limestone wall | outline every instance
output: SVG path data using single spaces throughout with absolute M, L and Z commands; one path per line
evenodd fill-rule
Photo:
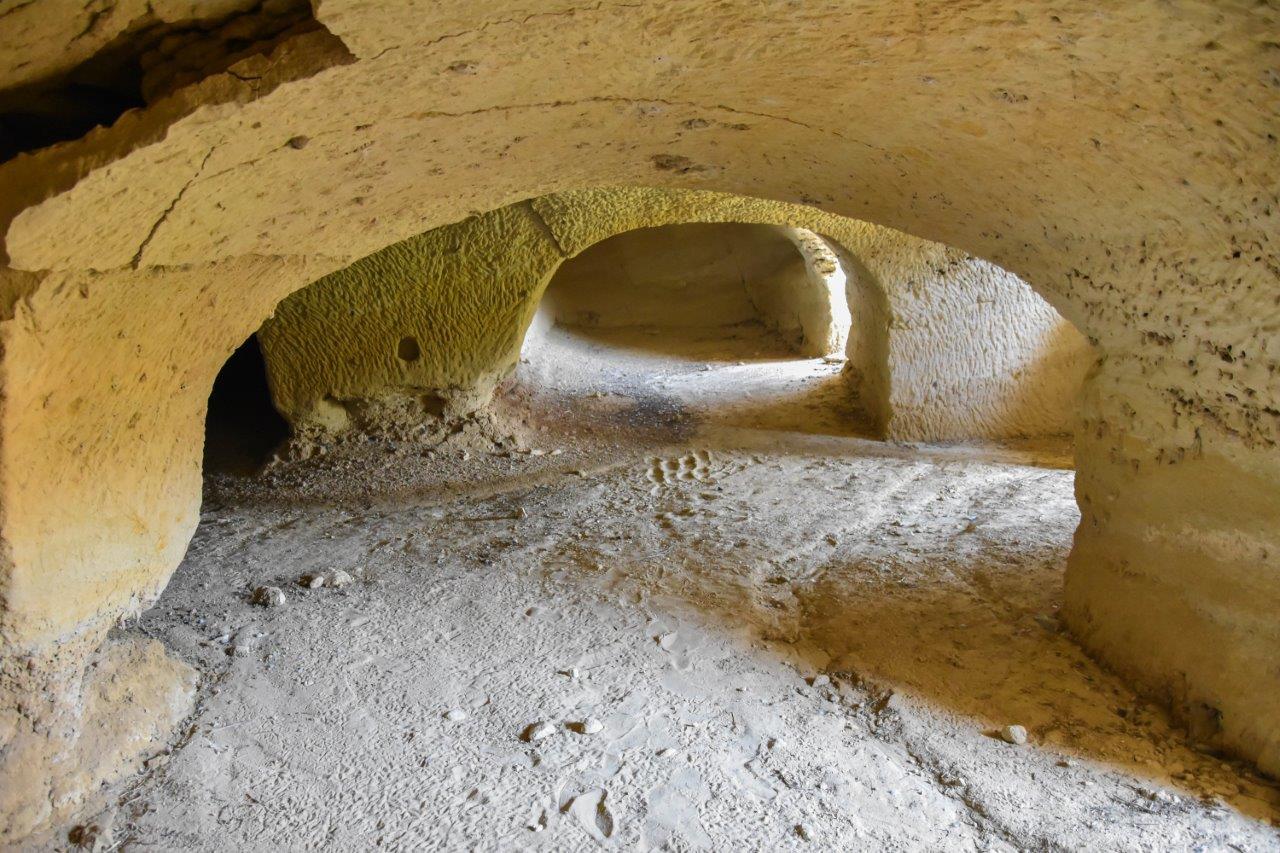
M 420 235 L 373 254 L 284 300 L 260 334 L 276 405 L 298 429 L 329 431 L 358 426 L 382 428 L 402 418 L 406 406 L 421 413 L 440 399 L 448 401 L 446 414 L 464 414 L 485 403 L 497 381 L 514 367 L 526 332 L 546 288 L 561 263 L 617 235 L 651 230 L 633 249 L 647 251 L 661 226 L 695 223 L 745 225 L 815 220 L 841 231 L 849 241 L 869 241 L 872 227 L 802 207 L 718 194 L 619 188 L 564 193 L 518 204 Z M 801 259 L 790 239 L 768 228 L 771 238 L 762 269 L 784 259 Z M 395 356 L 399 340 L 412 335 L 423 355 L 410 364 Z M 741 321 L 757 313 L 744 293 L 734 306 L 719 306 Z M 750 254 L 745 245 L 731 243 L 709 251 L 724 263 L 727 251 Z M 607 267 L 633 263 L 625 253 L 602 256 Z M 685 263 L 669 257 L 671 285 L 676 286 Z M 793 272 L 805 283 L 803 265 Z M 591 266 L 591 275 L 606 273 Z
M 91 655 L 114 624 L 151 604 L 180 560 L 198 520 L 205 407 L 215 374 L 237 345 L 266 316 L 283 293 L 313 279 L 324 267 L 306 261 L 259 258 L 179 269 L 46 274 L 13 303 L 13 314 L 0 325 L 4 391 L 0 421 L 0 499 L 4 550 L 0 558 L 0 633 L 5 645 L 0 668 L 0 841 L 74 805 L 82 793 L 131 766 L 190 709 L 191 672 L 153 650 L 135 665 L 116 666 L 107 693 L 121 704 L 84 706 L 102 662 Z M 226 281 L 239 282 L 239 290 L 218 292 Z
M 873 272 L 840 243 L 828 242 L 846 276 L 846 290 L 850 315 L 850 327 L 845 347 L 846 363 L 844 369 L 852 388 L 856 390 L 861 407 L 861 414 L 879 437 L 887 436 L 892 418 L 891 384 L 888 366 L 890 345 L 889 339 L 892 313 L 888 295 Z
M 279 305 L 273 318 L 261 328 L 260 338 L 275 405 L 297 429 L 330 432 L 357 426 L 396 426 L 435 410 L 447 414 L 472 412 L 486 401 L 495 384 L 515 363 L 523 335 L 549 277 L 564 257 L 530 205 L 510 206 L 394 245 L 327 277 Z
M 558 266 L 544 299 L 556 298 L 558 319 L 567 324 L 598 326 L 726 326 L 758 320 L 759 313 L 744 284 L 774 273 L 775 268 L 800 259 L 791 243 L 765 226 L 738 226 L 730 224 L 693 224 L 666 226 L 623 233 L 595 245 Z
M 911 441 L 941 441 L 970 438 L 1002 438 L 1073 433 L 1079 415 L 1081 385 L 1096 356 L 1085 337 L 1016 276 L 992 264 L 946 247 L 889 233 L 875 249 L 876 275 L 881 282 L 894 282 L 888 290 L 891 314 L 886 353 L 891 413 L 885 434 L 892 439 Z
M 784 290 L 786 313 L 795 318 L 802 335 L 802 353 L 812 356 L 839 356 L 846 352 L 852 319 L 850 304 L 856 298 L 853 292 L 858 286 L 857 281 L 850 281 L 837 255 L 837 249 L 819 235 L 804 229 L 787 227 L 784 231 L 798 249 L 803 260 L 806 286 L 794 286 Z
M 48 660 L 62 648 L 72 669 L 87 659 L 64 643 L 147 603 L 175 568 L 199 498 L 199 425 L 216 366 L 289 291 L 417 234 L 528 199 L 587 187 L 653 185 L 776 200 L 888 226 L 988 260 L 1026 280 L 1094 343 L 1102 358 L 1087 382 L 1077 464 L 1083 518 L 1067 577 L 1068 624 L 1086 646 L 1189 719 L 1210 719 L 1214 742 L 1280 773 L 1280 683 L 1274 671 L 1280 602 L 1278 301 L 1274 40 L 1280 14 L 1274 6 L 1234 0 L 1090 4 L 865 0 L 796 6 L 771 16 L 752 3 L 568 4 L 459 2 L 407 4 L 328 0 L 313 5 L 322 30 L 299 35 L 76 140 L 0 164 L 0 259 L 5 263 L 0 412 L 0 630 L 7 660 Z M 120 19 L 48 0 L 3 15 L 10 70 L 104 44 Z M 622 212 L 603 225 L 569 195 L 534 205 L 555 230 L 521 212 L 538 237 L 529 250 L 570 256 L 609 233 L 658 222 L 652 209 Z M 442 330 L 521 329 L 528 281 L 489 284 L 507 314 L 478 316 L 479 298 L 466 279 L 438 298 Z M 519 333 L 495 331 L 483 348 L 491 365 Z M 655 201 L 665 221 L 689 221 L 682 198 Z M 831 237 L 861 257 L 861 246 L 820 223 L 786 222 Z M 483 365 L 457 362 L 441 374 L 448 383 L 470 380 Z M 23 687 L 8 681 L 0 704 L 14 709 Z M 382 370 L 399 379 L 398 339 Z M 723 202 L 722 221 L 737 221 L 734 202 Z
M 842 353 L 846 336 L 834 330 L 833 304 L 847 312 L 848 296 L 841 281 L 835 293 L 829 290 L 825 274 L 827 264 L 832 265 L 832 272 L 838 270 L 838 264 L 832 252 L 818 236 L 802 229 L 785 227 L 775 229 L 777 237 L 791 243 L 791 251 L 783 253 L 772 267 L 744 279 L 751 300 L 763 321 L 793 345 L 799 354 L 810 357 Z

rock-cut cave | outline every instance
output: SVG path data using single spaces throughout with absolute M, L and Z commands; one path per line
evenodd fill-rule
M 1270 0 L 721 2 L 601 3 L 320 0 L 0 0 L 0 848 L 19 850 L 1280 850 L 1280 49 L 1280 7 Z

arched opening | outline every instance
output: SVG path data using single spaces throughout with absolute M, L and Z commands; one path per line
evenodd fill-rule
M 518 381 L 536 395 L 602 399 L 606 409 L 620 398 L 631 399 L 635 416 L 696 417 L 700 420 L 844 433 L 858 427 L 854 396 L 840 376 L 850 321 L 845 275 L 835 255 L 818 235 L 796 228 L 730 222 L 676 224 L 626 231 L 598 242 L 560 265 L 549 281 L 523 345 Z
M 205 424 L 204 468 L 206 474 L 252 475 L 270 459 L 272 453 L 289 435 L 289 425 L 274 406 L 267 378 L 266 366 L 256 334 L 246 339 L 225 362 L 215 380 L 209 398 Z

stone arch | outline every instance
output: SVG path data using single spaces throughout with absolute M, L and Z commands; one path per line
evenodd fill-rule
M 465 415 L 485 404 L 499 380 L 511 372 L 546 289 L 563 261 L 605 241 L 639 229 L 694 223 L 731 223 L 777 226 L 799 247 L 808 241 L 810 254 L 825 252 L 854 272 L 842 297 L 859 318 L 848 347 L 849 374 L 867 415 L 882 435 L 897 440 L 950 440 L 1066 431 L 1075 391 L 1091 356 L 1086 343 L 1063 320 L 1052 375 L 1016 378 L 1010 365 L 1032 360 L 1052 317 L 1031 329 L 1038 301 L 1014 276 L 955 251 L 893 231 L 804 206 L 704 192 L 631 187 L 569 192 L 533 199 L 419 235 L 375 253 L 287 298 L 263 327 L 262 336 L 279 408 L 304 432 L 338 432 L 356 422 L 364 429 L 407 428 L 423 416 L 421 401 L 445 399 L 445 415 Z M 428 357 L 410 364 L 393 356 L 394 343 L 406 335 L 421 343 Z M 1041 391 L 1023 410 L 1010 403 L 1027 382 Z M 949 376 L 961 362 L 971 370 L 961 383 Z

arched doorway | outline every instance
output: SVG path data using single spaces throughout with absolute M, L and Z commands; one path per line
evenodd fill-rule
M 263 358 L 257 337 L 253 335 L 237 348 L 218 373 L 210 394 L 206 419 L 204 466 L 206 474 L 250 475 L 270 459 L 272 452 L 289 436 L 289 427 L 272 402 Z
M 675 224 L 623 232 L 593 245 L 561 264 L 549 281 L 524 342 L 517 380 L 532 392 L 533 406 L 539 394 L 599 401 L 605 411 L 624 405 L 623 412 L 642 420 L 696 417 L 712 423 L 749 424 L 843 434 L 859 427 L 854 394 L 841 376 L 850 321 L 844 273 L 833 252 L 812 232 L 771 225 L 728 222 Z

